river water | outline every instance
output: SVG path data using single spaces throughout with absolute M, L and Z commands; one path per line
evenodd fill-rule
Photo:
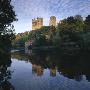
M 68 56 L 60 55 L 60 53 L 42 52 L 33 53 L 31 50 L 28 54 L 26 54 L 23 52 L 13 52 L 11 55 L 11 62 L 4 63 L 4 65 L 0 65 L 0 80 L 2 80 L 0 90 L 35 90 L 90 90 L 90 62 L 89 55 L 85 57 L 86 56 Z

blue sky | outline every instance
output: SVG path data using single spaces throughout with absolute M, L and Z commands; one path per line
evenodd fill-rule
M 49 23 L 49 19 L 51 15 L 52 17 L 52 15 L 57 17 L 57 21 L 58 21 L 69 16 L 73 16 L 78 14 L 83 16 L 84 17 L 85 17 L 90 14 L 90 0 L 12 0 L 12 4 L 14 7 L 14 9 L 16 13 L 18 20 L 17 22 L 14 22 L 15 29 L 16 33 L 25 32 L 25 31 L 29 31 L 33 28 L 31 27 L 32 25 L 32 19 L 35 18 L 39 17 L 43 17 L 44 21 L 44 25 L 48 25 Z

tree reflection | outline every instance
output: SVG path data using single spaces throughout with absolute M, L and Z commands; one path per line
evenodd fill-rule
M 0 90 L 14 90 L 14 88 L 8 80 L 11 79 L 11 71 L 7 68 L 10 67 L 11 63 L 11 55 L 9 54 L 4 54 L 4 56 L 0 57 Z
M 28 60 L 29 60 L 30 63 L 32 63 L 32 73 L 37 75 L 38 76 L 42 76 L 44 73 L 44 69 L 49 69 L 50 75 L 50 76 L 54 77 L 58 74 L 56 73 L 59 72 L 61 76 L 62 73 L 62 75 L 71 79 L 73 79 L 77 81 L 81 81 L 83 79 L 83 75 L 85 75 L 88 81 L 89 80 L 90 82 L 90 76 L 89 72 L 90 64 L 90 57 L 89 53 L 87 54 L 85 53 L 79 56 L 65 56 L 60 54 L 62 53 L 57 52 L 59 53 L 51 52 L 45 52 L 41 51 L 35 52 L 32 51 L 32 53 L 26 54 L 18 52 L 12 54 L 12 57 L 21 60 L 21 57 L 23 61 Z

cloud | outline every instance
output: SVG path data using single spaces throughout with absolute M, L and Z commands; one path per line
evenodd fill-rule
M 31 17 L 31 18 L 39 16 L 46 17 L 47 17 L 53 14 L 59 16 L 57 15 L 72 14 L 78 14 L 78 12 L 82 11 L 82 10 L 90 12 L 90 0 L 26 0 L 28 1 L 22 0 L 13 0 L 13 5 L 15 6 L 15 10 L 18 15 L 25 16 L 26 18 Z M 86 12 L 81 12 L 81 14 L 83 14 Z
M 16 13 L 19 20 L 18 23 L 20 23 L 19 26 L 20 24 L 24 25 L 23 23 L 27 22 L 26 23 L 30 22 L 31 23 L 32 18 L 35 18 L 39 16 L 44 18 L 45 23 L 48 23 L 48 20 L 51 15 L 55 15 L 58 19 L 66 18 L 66 17 L 78 14 L 83 15 L 81 16 L 86 17 L 89 13 L 90 15 L 90 0 L 25 0 L 27 1 L 23 0 L 12 0 L 12 4 L 14 7 L 14 9 Z

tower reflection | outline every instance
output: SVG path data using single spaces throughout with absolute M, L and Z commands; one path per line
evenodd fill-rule
M 77 81 L 81 81 L 83 79 L 83 75 L 85 75 L 87 80 L 90 81 L 90 70 L 89 72 L 90 64 L 90 55 L 88 54 L 84 55 L 86 54 L 83 55 L 83 54 L 79 56 L 64 56 L 59 53 L 45 52 L 41 51 L 37 52 L 33 52 L 33 49 L 30 55 L 30 52 L 28 55 L 23 53 L 24 52 L 20 52 L 12 53 L 12 58 L 17 58 L 19 60 L 25 60 L 23 61 L 28 60 L 32 65 L 32 74 L 36 74 L 38 76 L 42 76 L 44 74 L 44 70 L 47 69 L 49 69 L 50 75 L 52 77 L 53 77 L 57 76 L 57 72 L 61 74 L 65 77 L 70 78 L 68 79 L 73 79 Z M 87 61 L 86 59 L 87 57 Z
M 32 64 L 32 73 L 37 75 L 38 76 L 42 76 L 44 71 L 44 70 L 40 65 Z

